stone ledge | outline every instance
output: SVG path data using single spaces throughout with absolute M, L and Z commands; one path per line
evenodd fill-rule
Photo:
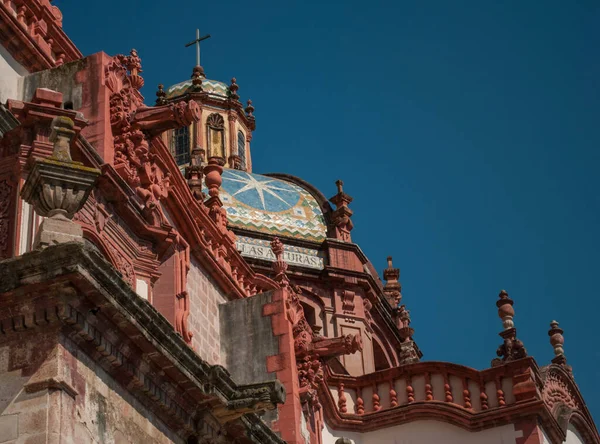
M 11 314 L 18 320 L 2 324 L 27 328 L 41 328 L 48 323 L 47 315 L 39 308 L 40 294 L 46 294 L 49 303 L 55 307 L 62 306 L 65 311 L 58 310 L 57 316 L 66 328 L 78 330 L 77 335 L 89 345 L 106 347 L 106 340 L 102 345 L 95 344 L 100 336 L 91 327 L 85 318 L 92 316 L 92 310 L 73 309 L 73 305 L 83 307 L 82 298 L 92 307 L 98 307 L 101 311 L 114 317 L 121 334 L 144 351 L 145 356 L 164 367 L 167 363 L 178 374 L 176 386 L 198 394 L 200 402 L 183 417 L 179 416 L 183 423 L 194 418 L 198 409 L 206 409 L 223 423 L 240 419 L 245 426 L 247 435 L 257 443 L 284 443 L 256 414 L 285 401 L 285 391 L 279 381 L 249 386 L 238 386 L 224 367 L 210 365 L 201 359 L 174 330 L 173 326 L 151 305 L 135 293 L 122 277 L 100 254 L 77 243 L 64 243 L 0 262 L 0 313 L 7 312 L 3 310 L 12 306 Z M 25 313 L 26 302 L 37 298 L 35 313 Z M 158 393 L 151 389 L 145 402 L 152 402 Z M 143 376 L 145 389 L 156 384 Z

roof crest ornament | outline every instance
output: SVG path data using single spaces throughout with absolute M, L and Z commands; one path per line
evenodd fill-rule
M 523 358 L 527 356 L 527 352 L 522 342 L 516 337 L 517 331 L 514 325 L 513 319 L 515 312 L 513 306 L 514 302 L 505 290 L 501 290 L 499 294 L 499 299 L 496 303 L 498 310 L 498 315 L 502 321 L 503 325 L 503 331 L 499 334 L 504 341 L 497 350 L 497 355 L 499 358 L 492 359 L 492 367 L 504 364 L 503 363 Z
M 186 48 L 192 46 L 192 45 L 196 45 L 196 67 L 200 67 L 201 69 L 200 56 L 200 42 L 207 39 L 211 37 L 210 33 L 201 37 L 200 36 L 200 32 L 198 28 L 196 31 L 196 39 L 190 42 L 185 45 Z M 204 73 L 202 69 L 202 74 L 204 77 Z

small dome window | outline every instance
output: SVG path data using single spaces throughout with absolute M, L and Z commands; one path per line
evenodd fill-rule
M 176 163 L 179 165 L 184 165 L 190 163 L 190 132 L 189 127 L 183 127 L 175 130 L 174 133 L 175 157 Z
M 244 133 L 240 130 L 239 132 L 238 130 L 238 154 L 240 158 L 241 168 L 246 171 L 246 141 Z

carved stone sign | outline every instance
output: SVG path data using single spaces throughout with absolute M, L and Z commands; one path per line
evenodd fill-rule
M 302 266 L 315 269 L 324 269 L 324 254 L 316 250 L 300 247 L 288 245 L 284 245 L 284 259 L 290 265 Z M 247 237 L 237 236 L 236 245 L 242 256 L 274 262 L 275 257 L 271 250 L 269 241 Z

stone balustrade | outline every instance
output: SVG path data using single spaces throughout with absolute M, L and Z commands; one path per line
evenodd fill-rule
M 523 374 L 523 369 L 529 367 L 527 360 L 520 360 L 505 366 L 491 368 L 481 371 L 459 365 L 437 362 L 422 362 L 385 370 L 357 377 L 328 373 L 325 380 L 330 393 L 330 400 L 339 416 L 344 417 L 348 415 L 366 415 L 423 402 L 431 402 L 448 404 L 475 413 L 510 406 L 516 402 L 512 389 L 516 384 L 516 377 Z

